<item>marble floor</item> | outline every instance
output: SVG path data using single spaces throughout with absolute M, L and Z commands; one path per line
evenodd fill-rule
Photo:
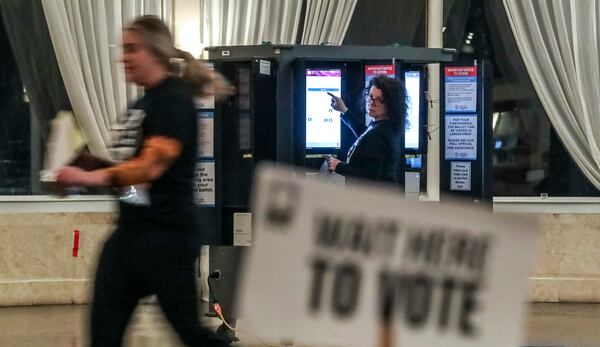
M 62 306 L 13 307 L 0 308 L 0 346 L 78 347 L 86 345 L 86 327 L 89 305 L 68 305 Z M 529 309 L 526 344 L 533 346 L 570 346 L 583 347 L 600 346 L 600 304 L 532 304 Z M 181 346 L 163 318 L 157 305 L 147 304 L 139 306 L 127 334 L 125 346 L 136 347 Z M 241 345 L 260 345 L 252 336 L 240 334 Z M 205 324 L 216 327 L 218 323 L 215 319 L 207 318 Z

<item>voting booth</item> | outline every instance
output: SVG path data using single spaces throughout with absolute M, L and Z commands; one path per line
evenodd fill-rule
M 251 192 L 257 166 L 266 161 L 295 166 L 301 176 L 316 173 L 326 157 L 332 155 L 342 160 L 355 139 L 347 128 L 341 124 L 339 114 L 330 108 L 331 94 L 342 97 L 348 106 L 359 110 L 368 80 L 381 73 L 403 81 L 408 95 L 408 119 L 403 136 L 403 160 L 406 182 L 417 195 L 427 184 L 418 177 L 426 177 L 427 139 L 429 133 L 440 131 L 442 153 L 440 167 L 442 192 L 456 192 L 475 201 L 484 201 L 489 191 L 486 184 L 490 183 L 488 162 L 491 134 L 489 69 L 483 63 L 454 64 L 454 50 L 401 47 L 381 47 L 263 45 L 208 48 L 210 66 L 223 74 L 236 88 L 237 94 L 223 104 L 215 104 L 211 99 L 198 101 L 200 133 L 209 141 L 201 140 L 198 177 L 201 186 L 198 190 L 197 201 L 210 215 L 221 236 L 221 245 L 238 246 L 252 246 L 254 217 L 250 210 Z M 231 319 L 235 319 L 233 293 L 238 282 L 240 247 L 211 247 L 210 273 L 219 273 L 221 277 L 212 282 L 222 305 Z M 428 63 L 441 63 L 443 86 L 427 86 L 427 67 Z M 428 111 L 434 101 L 441 104 L 440 124 L 429 124 Z M 429 100 L 429 88 L 441 88 L 442 100 Z M 475 237 L 472 241 L 473 251 L 485 251 L 486 243 Z M 343 314 L 348 302 L 333 302 L 335 314 Z M 281 271 L 289 271 L 288 262 L 280 258 L 275 262 Z M 282 211 L 270 217 L 284 221 L 287 215 Z M 326 272 L 315 263 L 312 274 Z M 324 297 L 311 303 L 317 306 L 326 304 Z M 342 271 L 345 280 L 352 279 L 353 273 Z M 255 308 L 245 308 L 244 313 L 253 312 Z M 432 232 L 433 242 L 439 241 Z M 291 203 L 282 197 L 281 203 Z M 361 205 L 369 205 L 368 198 Z M 469 175 L 465 168 L 470 166 Z
M 252 179 L 256 165 L 263 161 L 273 161 L 301 167 L 308 173 L 316 173 L 326 157 L 330 155 L 344 161 L 349 148 L 355 140 L 350 130 L 340 122 L 339 113 L 331 109 L 331 94 L 343 97 L 349 107 L 359 110 L 363 99 L 365 87 L 370 79 L 379 74 L 402 80 L 407 89 L 408 99 L 408 120 L 405 125 L 402 170 L 425 177 L 426 150 L 428 125 L 427 116 L 428 106 L 427 63 L 448 63 L 454 60 L 455 50 L 405 47 L 266 45 L 254 46 L 215 47 L 207 48 L 210 64 L 227 78 L 237 89 L 236 95 L 225 103 L 216 105 L 209 102 L 203 104 L 213 141 L 213 156 L 204 163 L 203 173 L 211 177 L 207 180 L 212 188 L 209 199 L 199 198 L 201 205 L 211 209 L 217 226 L 221 233 L 223 246 L 248 244 L 247 218 L 243 214 L 248 213 Z M 411 181 L 417 191 L 425 187 L 425 181 Z M 365 124 L 370 120 L 365 114 Z

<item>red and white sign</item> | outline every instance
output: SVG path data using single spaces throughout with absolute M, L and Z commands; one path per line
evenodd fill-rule
M 448 76 L 472 76 L 476 77 L 477 75 L 477 67 L 473 66 L 469 67 L 446 67 L 445 70 L 445 75 Z
M 365 79 L 367 84 L 372 78 L 378 75 L 385 75 L 391 78 L 395 78 L 395 65 L 393 64 L 388 64 L 384 65 L 366 65 L 365 68 Z

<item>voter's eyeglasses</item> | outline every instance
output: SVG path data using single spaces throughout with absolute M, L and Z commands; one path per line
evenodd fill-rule
M 385 104 L 385 100 L 383 98 L 379 97 L 373 97 L 373 95 L 369 93 L 367 93 L 366 96 L 366 101 L 371 104 L 375 106 L 379 106 L 383 104 Z

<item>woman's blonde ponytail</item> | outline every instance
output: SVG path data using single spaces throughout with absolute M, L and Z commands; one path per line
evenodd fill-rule
M 198 96 L 215 95 L 215 99 L 221 99 L 232 94 L 234 89 L 221 74 L 204 67 L 202 62 L 194 58 L 190 53 L 176 48 L 169 29 L 161 19 L 155 16 L 148 15 L 136 18 L 125 30 L 133 31 L 139 34 L 147 47 L 169 71 L 172 75 L 180 77 L 190 85 Z

